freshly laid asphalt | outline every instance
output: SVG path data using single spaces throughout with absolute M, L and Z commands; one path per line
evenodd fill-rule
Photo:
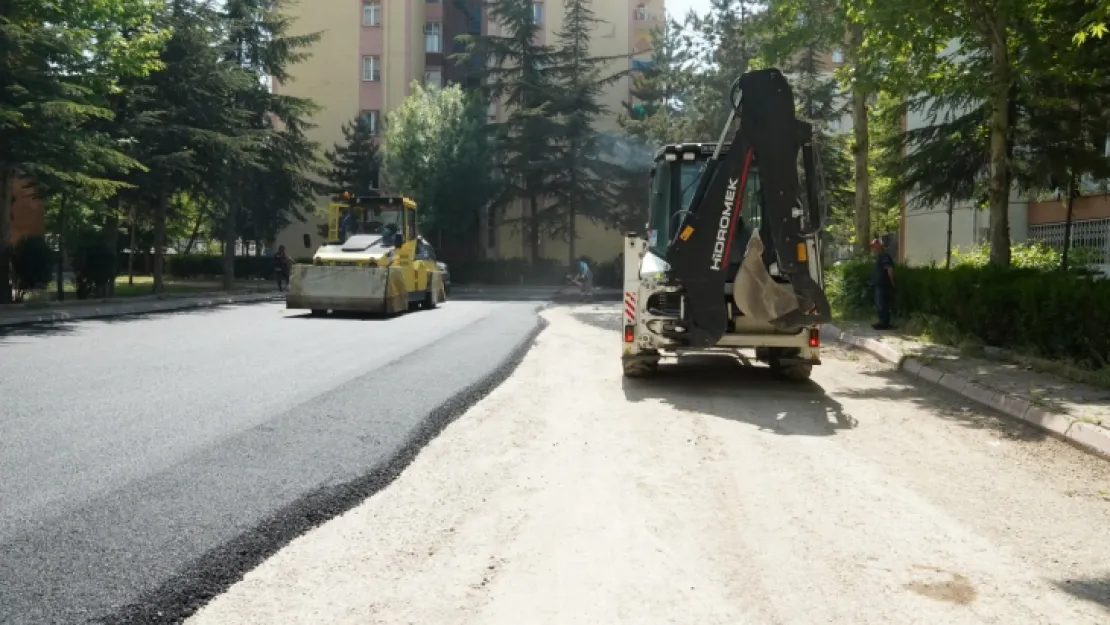
M 386 484 L 429 436 L 503 378 L 519 359 L 539 327 L 537 304 L 452 301 L 439 308 L 387 319 L 313 318 L 285 312 L 282 304 L 262 304 L 0 331 L 0 624 L 177 622 L 298 534 L 348 508 Z

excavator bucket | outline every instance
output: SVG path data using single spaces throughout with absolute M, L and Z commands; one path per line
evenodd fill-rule
M 685 286 L 688 316 L 687 335 L 692 346 L 713 346 L 728 329 L 728 313 L 722 295 L 733 267 L 740 265 L 733 283 L 734 300 L 744 314 L 784 329 L 823 323 L 831 319 L 830 308 L 821 284 L 810 274 L 809 244 L 802 220 L 808 215 L 799 202 L 798 155 L 811 130 L 809 125 L 795 118 L 793 94 L 782 72 L 773 68 L 748 72 L 740 78 L 739 126 L 727 152 L 706 162 L 706 171 L 667 255 L 673 274 Z M 757 165 L 759 172 L 763 218 L 773 254 L 763 254 L 761 234 L 752 232 L 743 255 L 737 248 L 749 176 Z M 790 285 L 780 285 L 768 274 L 768 257 L 773 260 Z M 807 170 L 807 178 L 816 174 Z
M 346 266 L 305 265 L 297 264 L 292 268 L 286 302 L 287 309 L 330 310 L 369 313 L 397 313 L 408 309 L 408 298 L 402 269 L 398 267 L 368 267 Z

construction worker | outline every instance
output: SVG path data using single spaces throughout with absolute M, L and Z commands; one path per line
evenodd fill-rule
M 280 245 L 277 251 L 274 255 L 274 269 L 279 291 L 284 291 L 284 286 L 288 284 L 290 269 L 290 260 L 288 256 L 284 245 Z
M 585 256 L 579 258 L 578 264 L 579 272 L 575 280 L 579 284 L 581 291 L 584 300 L 591 300 L 593 296 L 593 278 L 592 271 Z
M 884 330 L 891 329 L 891 308 L 894 285 L 894 260 L 886 250 L 882 240 L 877 238 L 870 242 L 870 248 L 874 254 L 875 260 L 871 282 L 873 287 L 878 316 L 878 322 L 871 327 L 877 330 Z

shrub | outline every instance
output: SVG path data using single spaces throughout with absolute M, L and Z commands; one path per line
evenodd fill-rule
M 42 235 L 31 235 L 22 237 L 13 247 L 11 256 L 12 278 L 16 301 L 22 301 L 27 292 L 45 288 L 50 282 L 55 264 L 56 255 Z
M 899 266 L 895 269 L 894 312 L 902 319 L 925 318 L 931 327 L 943 330 L 948 337 L 957 332 L 995 347 L 1032 349 L 1039 356 L 1069 361 L 1089 367 L 1100 367 L 1110 359 L 1110 326 L 1104 322 L 1105 312 L 1110 310 L 1110 282 L 1076 274 L 1022 267 L 1007 268 L 962 264 L 952 268 Z M 830 268 L 827 281 L 830 302 L 841 315 L 874 310 L 869 280 L 872 264 L 866 261 L 854 261 Z
M 223 277 L 223 256 L 183 254 L 166 256 L 166 272 L 167 276 L 178 279 L 208 279 Z M 273 258 L 269 256 L 240 256 L 235 258 L 234 264 L 235 278 L 240 279 L 272 279 L 274 266 Z
M 77 238 L 72 251 L 72 264 L 76 286 L 76 295 L 78 299 L 86 299 L 93 296 L 105 296 L 107 286 L 116 274 L 116 254 L 99 233 L 84 233 Z

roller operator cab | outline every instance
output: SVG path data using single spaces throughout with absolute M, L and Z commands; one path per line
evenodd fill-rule
M 665 145 L 655 153 L 650 177 L 649 218 L 645 235 L 631 233 L 624 239 L 624 294 L 622 360 L 625 376 L 642 376 L 656 371 L 661 356 L 711 352 L 730 352 L 747 361 L 750 352 L 784 378 L 806 380 L 820 359 L 820 325 L 830 318 L 822 277 L 820 241 L 822 184 L 815 162 L 809 124 L 794 119 L 792 94 L 780 71 L 773 69 L 746 73 L 733 84 L 734 113 L 717 143 Z M 737 119 L 740 125 L 728 142 L 724 140 Z
M 399 196 L 352 198 L 345 202 L 334 202 L 329 205 L 328 226 L 328 243 L 318 248 L 311 265 L 295 265 L 291 274 L 286 309 L 310 310 L 315 315 L 322 315 L 330 311 L 377 313 L 396 313 L 420 307 L 433 308 L 446 300 L 443 277 L 432 247 L 418 232 L 416 203 L 410 199 Z

